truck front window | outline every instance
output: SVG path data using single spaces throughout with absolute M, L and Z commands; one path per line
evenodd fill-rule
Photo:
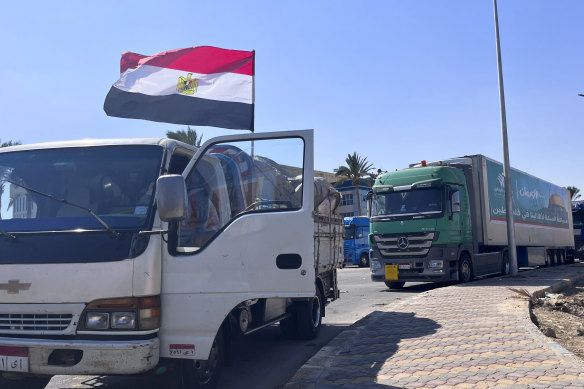
M 85 210 L 66 204 L 58 200 L 64 200 L 82 207 L 91 209 L 113 228 L 128 229 L 143 228 L 149 219 L 152 207 L 155 183 L 160 171 L 162 155 L 162 147 L 154 146 L 108 146 L 80 147 L 28 150 L 0 153 L 0 229 L 11 232 L 46 231 L 58 231 L 80 229 L 101 229 L 99 222 Z
M 344 239 L 347 240 L 351 240 L 355 238 L 355 233 L 356 229 L 354 225 L 348 225 L 350 226 L 345 226 L 344 231 Z
M 372 217 L 381 216 L 427 214 L 437 214 L 443 211 L 444 197 L 443 188 L 429 188 L 427 189 L 418 189 L 380 194 L 376 194 L 373 199 L 372 213 Z

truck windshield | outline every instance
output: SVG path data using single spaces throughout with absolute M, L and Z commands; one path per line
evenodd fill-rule
M 351 240 L 355 238 L 355 235 L 356 229 L 355 225 L 346 225 L 344 228 L 344 239 L 347 240 Z
M 114 229 L 136 229 L 146 227 L 150 219 L 156 179 L 160 173 L 162 150 L 160 146 L 99 146 L 28 150 L 0 153 L 0 230 L 7 232 L 62 231 L 92 229 L 104 229 L 98 220 L 81 207 L 90 209 Z M 59 199 L 81 206 L 77 207 L 63 203 Z
M 400 216 L 429 215 L 442 213 L 443 207 L 443 188 L 429 188 L 427 189 L 417 189 L 405 191 L 393 192 L 382 194 L 376 194 L 373 199 L 372 210 L 372 217 L 391 216 Z

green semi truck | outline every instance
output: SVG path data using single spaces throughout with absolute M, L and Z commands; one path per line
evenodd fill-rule
M 370 233 L 369 237 L 371 277 L 373 281 L 385 282 L 389 288 L 402 288 L 405 282 L 441 282 L 454 281 L 467 282 L 476 277 L 510 273 L 510 264 L 507 244 L 503 165 L 480 154 L 435 162 L 414 164 L 410 168 L 378 175 L 369 197 Z M 566 189 L 512 168 L 511 178 L 518 263 L 520 267 L 563 264 L 574 261 L 574 241 L 570 197 Z

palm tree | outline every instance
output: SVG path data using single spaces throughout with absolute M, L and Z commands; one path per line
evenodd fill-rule
M 351 180 L 355 188 L 355 199 L 357 202 L 358 215 L 361 216 L 361 201 L 359 191 L 359 186 L 362 178 L 364 178 L 369 175 L 369 171 L 373 168 L 372 164 L 368 162 L 366 157 L 361 157 L 355 152 L 352 154 L 348 154 L 345 160 L 346 165 L 338 168 L 334 170 L 336 176 Z
M 21 141 L 12 141 L 12 140 L 5 142 L 1 142 L 1 139 L 0 141 L 0 147 L 8 147 L 22 144 L 19 142 Z
M 571 200 L 576 200 L 581 197 L 580 190 L 578 187 L 572 186 L 568 186 L 567 189 L 570 192 Z
M 4 171 L 0 171 L 0 210 L 1 212 L 1 208 L 2 196 L 4 192 L 5 188 L 5 184 L 3 180 L 7 177 L 4 176 L 9 172 Z M 11 141 L 3 142 L 0 141 L 0 148 L 13 146 L 21 144 L 20 141 L 15 141 L 9 140 Z M 0 211 L 0 221 L 2 217 Z
M 169 131 L 165 134 L 168 138 L 180 141 L 191 145 L 197 147 L 201 147 L 202 139 L 203 135 L 198 136 L 196 129 L 191 129 L 191 127 L 187 126 L 186 130 Z

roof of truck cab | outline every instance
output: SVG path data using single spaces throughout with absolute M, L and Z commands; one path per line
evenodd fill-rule
M 463 173 L 457 168 L 446 166 L 429 166 L 425 167 L 414 167 L 382 174 L 376 180 L 374 186 L 383 185 L 399 186 L 410 185 L 417 182 L 425 181 L 437 178 L 441 178 L 445 182 L 458 183 L 464 179 Z
M 187 144 L 179 141 L 167 138 L 123 138 L 121 139 L 86 139 L 67 141 L 48 142 L 32 144 L 29 144 L 0 148 L 0 153 L 18 151 L 45 149 L 66 148 L 105 146 L 115 146 L 138 145 L 158 145 L 171 148 L 175 146 L 179 146 L 196 151 L 196 147 Z

